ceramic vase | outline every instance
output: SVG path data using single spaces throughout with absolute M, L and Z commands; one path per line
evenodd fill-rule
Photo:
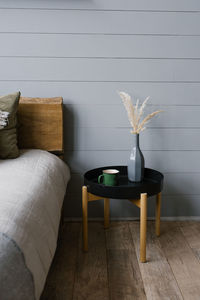
M 143 180 L 144 174 L 144 157 L 140 149 L 139 144 L 139 134 L 133 134 L 133 147 L 131 152 L 130 157 L 128 161 L 128 177 L 129 181 L 134 182 L 139 182 Z

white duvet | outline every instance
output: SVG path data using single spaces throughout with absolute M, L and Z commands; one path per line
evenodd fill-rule
M 24 254 L 26 264 L 33 276 L 35 288 L 35 297 L 39 300 L 45 281 L 46 277 L 56 249 L 58 230 L 61 213 L 61 209 L 66 189 L 70 176 L 69 169 L 66 164 L 54 155 L 42 150 L 28 150 L 21 153 L 20 158 L 9 160 L 0 160 L 0 231 L 5 233 L 8 237 L 14 240 L 20 248 Z

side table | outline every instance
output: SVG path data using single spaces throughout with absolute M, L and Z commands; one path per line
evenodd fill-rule
M 164 177 L 162 173 L 152 169 L 145 168 L 144 177 L 142 182 L 133 183 L 128 180 L 127 171 L 127 166 L 109 166 L 95 169 L 89 171 L 84 174 L 84 185 L 82 188 L 82 201 L 83 223 L 83 250 L 88 252 L 88 202 L 97 200 L 104 199 L 104 229 L 109 227 L 109 198 L 118 199 L 127 199 L 138 207 L 140 208 L 140 262 L 146 262 L 146 238 L 147 216 L 147 198 L 151 196 L 156 195 L 156 211 L 155 231 L 157 236 L 161 235 L 160 234 L 160 221 L 161 199 L 161 193 L 163 186 L 163 181 Z M 107 186 L 98 183 L 98 176 L 101 175 L 104 169 L 116 169 L 120 171 L 119 180 L 119 184 L 116 186 Z

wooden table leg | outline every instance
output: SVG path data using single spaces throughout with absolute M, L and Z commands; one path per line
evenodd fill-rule
M 156 235 L 159 236 L 160 234 L 160 221 L 161 205 L 161 193 L 158 193 L 156 196 L 156 214 L 155 227 Z
M 83 222 L 83 251 L 87 252 L 88 250 L 88 195 L 87 188 L 88 187 L 84 186 L 82 188 L 82 206 Z
M 147 193 L 143 193 L 141 194 L 140 203 L 140 261 L 142 262 L 146 262 L 146 237 L 147 219 Z
M 110 203 L 109 198 L 104 198 L 104 227 L 105 229 L 109 227 L 109 201 Z

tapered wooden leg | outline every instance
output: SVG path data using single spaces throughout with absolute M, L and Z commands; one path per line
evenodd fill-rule
M 156 200 L 156 214 L 155 227 L 155 231 L 157 236 L 161 235 L 160 234 L 160 221 L 161 205 L 161 193 L 159 193 L 158 195 L 157 193 Z
M 140 203 L 140 261 L 142 262 L 146 262 L 146 236 L 147 218 L 147 193 L 143 193 L 141 194 Z
M 105 229 L 109 227 L 109 202 L 110 202 L 108 198 L 104 198 L 104 227 Z
M 83 223 L 83 251 L 87 252 L 88 250 L 88 197 L 87 188 L 88 187 L 84 186 L 82 188 L 82 207 Z

